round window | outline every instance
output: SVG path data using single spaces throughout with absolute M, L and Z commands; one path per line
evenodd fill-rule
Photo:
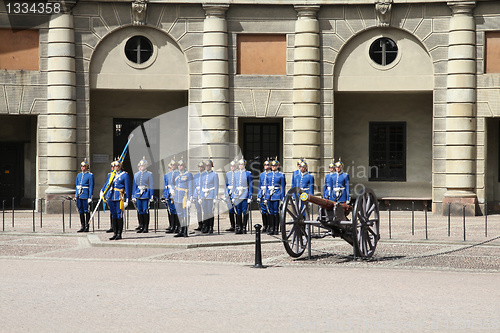
M 385 66 L 390 64 L 396 59 L 398 52 L 398 48 L 395 42 L 391 38 L 382 37 L 374 41 L 371 45 L 369 51 L 370 58 L 376 63 L 380 65 Z
M 153 53 L 153 46 L 150 40 L 143 36 L 138 35 L 130 38 L 126 43 L 125 48 L 125 54 L 128 60 L 134 63 L 138 64 L 142 64 L 148 61 L 151 57 Z

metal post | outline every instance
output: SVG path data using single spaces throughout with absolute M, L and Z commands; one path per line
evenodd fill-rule
M 451 203 L 448 203 L 448 237 L 450 237 L 450 233 L 451 225 L 450 221 L 451 211 Z
M 71 230 L 72 226 L 72 208 L 71 201 L 67 201 L 69 202 L 69 227 Z
M 425 230 L 426 240 L 428 240 L 428 227 L 427 212 L 428 206 L 427 208 L 427 204 L 426 202 L 424 206 L 425 212 Z
M 391 228 L 392 230 L 391 221 L 391 205 L 390 200 L 388 204 L 389 214 L 389 236 L 390 240 L 392 237 L 392 233 Z
M 488 217 L 488 213 L 487 202 L 485 202 L 485 237 L 487 237 L 487 226 L 488 220 L 487 222 Z
M 466 227 L 465 210 L 466 206 L 464 205 L 462 210 L 463 212 L 463 238 L 465 242 L 466 239 Z
M 157 233 L 157 209 L 156 200 L 154 200 L 153 203 L 154 222 L 154 232 Z
M 43 226 L 42 222 L 43 204 L 43 198 L 40 198 L 40 228 L 44 227 Z
M 414 235 L 414 201 L 412 201 L 412 235 Z
M 14 227 L 14 219 L 15 203 L 15 197 L 12 197 L 12 227 Z
M 100 229 L 100 209 L 97 209 L 98 219 L 98 229 Z
M 65 223 L 64 219 L 65 218 L 64 214 L 65 216 L 64 211 L 64 204 L 65 200 L 62 200 L 62 218 L 63 234 L 65 231 L 65 224 L 64 221 Z
M 311 224 L 308 223 L 307 225 L 307 229 L 308 249 L 308 258 L 310 261 L 311 257 L 311 228 Z
M 253 268 L 266 268 L 266 267 L 262 265 L 261 245 L 261 234 L 260 230 L 262 226 L 260 224 L 256 224 L 255 226 L 256 232 L 256 240 L 255 245 L 256 243 L 255 254 L 255 262 L 254 266 L 251 267 Z
M 2 227 L 2 231 L 5 231 L 5 200 L 3 200 L 2 205 L 3 213 L 3 217 L 2 222 L 3 220 Z
M 35 232 L 35 210 L 36 204 L 36 200 L 37 199 L 33 200 L 33 205 L 32 214 L 33 220 L 32 218 L 33 222 L 32 220 L 33 228 L 33 232 Z

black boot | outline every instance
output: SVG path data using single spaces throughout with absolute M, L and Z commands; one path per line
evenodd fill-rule
M 167 228 L 165 233 L 173 233 L 173 228 L 174 230 L 173 223 L 173 215 L 169 213 L 168 216 L 169 223 L 169 227 Z
M 268 223 L 267 214 L 262 214 L 262 220 L 263 226 L 262 233 L 267 232 L 268 228 Z
M 113 230 L 114 234 L 111 238 L 108 239 L 112 240 L 115 240 L 117 237 L 117 219 L 112 218 L 112 227 L 111 229 Z
M 117 235 L 115 239 L 115 240 L 119 240 L 122 239 L 122 234 L 124 223 L 123 218 L 119 218 L 118 220 L 117 218 Z
M 203 227 L 203 222 L 201 221 L 202 222 L 198 222 L 198 227 L 193 230 L 197 231 L 201 231 Z
M 243 215 L 243 216 L 242 233 L 245 234 L 247 233 L 247 227 L 249 218 L 249 214 L 247 214 Z
M 110 228 L 105 232 L 108 233 L 114 232 L 113 219 L 111 215 L 110 216 Z
M 231 213 L 229 213 L 230 224 L 230 228 L 228 229 L 225 230 L 231 232 L 235 231 L 235 214 Z
M 235 215 L 236 219 L 235 234 L 242 234 L 242 219 L 243 221 L 242 215 L 238 214 Z
M 185 228 L 188 229 L 185 227 L 180 227 L 180 228 L 179 232 L 175 235 L 173 236 L 176 237 L 187 237 L 183 235 L 186 233 L 185 232 Z M 187 234 L 187 231 L 186 232 Z
M 202 221 L 202 228 L 201 232 L 204 233 L 208 233 L 209 231 L 209 219 L 206 219 Z
M 193 230 L 197 231 L 202 231 L 203 225 L 202 212 L 197 210 L 197 217 L 198 223 L 198 227 Z
M 275 226 L 274 223 L 274 215 L 267 215 L 268 223 L 268 235 L 274 235 Z
M 85 228 L 85 216 L 82 212 L 80 215 L 79 213 L 80 217 L 81 227 L 77 232 L 84 232 Z
M 149 213 L 145 213 L 147 214 L 143 214 L 143 226 L 142 233 L 148 233 L 149 229 L 150 216 Z
M 141 233 L 143 232 L 144 224 L 144 216 L 143 214 L 139 214 L 137 215 L 138 219 L 139 225 L 135 230 L 137 230 L 137 233 Z
M 181 225 L 180 227 L 180 222 L 178 214 L 174 214 L 174 228 L 173 232 L 175 233 L 179 233 L 180 231 Z
M 209 219 L 209 228 L 208 232 L 209 234 L 213 234 L 214 221 L 214 217 L 213 217 Z
M 90 212 L 86 212 L 88 213 L 85 213 L 85 227 L 84 232 L 89 232 L 89 226 L 90 216 Z

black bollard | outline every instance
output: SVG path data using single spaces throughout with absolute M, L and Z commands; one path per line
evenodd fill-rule
M 69 227 L 71 230 L 72 226 L 72 208 L 71 201 L 69 201 Z
M 465 242 L 466 238 L 466 223 L 465 212 L 466 206 L 464 205 L 462 210 L 463 212 L 463 239 Z
M 451 203 L 448 203 L 448 237 L 450 237 L 451 221 L 450 223 L 451 209 Z
M 391 223 L 391 204 L 389 201 L 388 205 L 389 215 L 389 239 L 393 238 L 392 237 L 392 233 L 391 228 L 392 230 Z
M 64 206 L 65 200 L 62 200 L 62 224 L 63 234 L 65 231 L 65 223 L 64 218 L 65 218 L 64 214 L 65 216 L 64 211 Z
M 487 237 L 487 226 L 488 220 L 487 222 L 488 217 L 488 213 L 487 202 L 485 202 L 485 237 Z
M 414 201 L 412 201 L 412 235 L 414 235 Z
M 260 231 L 262 226 L 260 224 L 256 224 L 255 226 L 256 232 L 256 240 L 255 245 L 256 243 L 255 256 L 255 262 L 254 266 L 251 267 L 253 268 L 266 268 L 266 267 L 262 265 L 261 245 L 261 231 Z
M 43 216 L 42 218 L 43 208 L 43 198 L 40 198 L 40 228 L 44 227 L 43 226 L 42 220 Z
M 5 231 L 5 200 L 3 200 L 3 218 L 2 231 Z
M 428 227 L 427 214 L 428 206 L 427 208 L 427 204 L 426 202 L 424 207 L 425 211 L 425 230 L 426 240 L 428 240 Z

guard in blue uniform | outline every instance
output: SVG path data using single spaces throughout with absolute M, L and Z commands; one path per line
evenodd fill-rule
M 203 224 L 202 233 L 213 233 L 214 221 L 214 203 L 217 199 L 218 195 L 219 181 L 218 175 L 213 171 L 213 160 L 208 160 L 206 164 L 206 171 L 201 177 L 200 183 L 201 185 L 201 191 L 199 201 L 202 205 L 203 213 Z
M 291 182 L 293 185 L 295 182 L 295 178 L 300 175 L 301 171 L 300 170 L 300 164 L 306 160 L 302 157 L 297 160 L 297 169 L 292 173 L 292 177 Z
M 330 173 L 325 176 L 324 184 L 323 197 L 324 198 L 329 200 L 331 196 L 332 190 L 331 177 L 333 176 L 334 172 L 334 162 L 332 161 L 333 162 L 329 164 L 329 167 Z
M 175 179 L 175 183 L 174 200 L 176 211 L 180 221 L 180 231 L 173 237 L 188 237 L 188 229 L 189 209 L 191 204 L 193 191 L 193 175 L 186 170 L 186 166 L 185 162 L 182 158 L 178 163 L 178 167 L 179 171 Z
M 78 210 L 79 211 L 81 226 L 80 230 L 77 232 L 89 232 L 89 224 L 90 216 L 89 205 L 92 201 L 92 196 L 94 188 L 94 178 L 93 174 L 89 170 L 89 164 L 86 158 L 81 163 L 81 173 L 78 174 L 76 178 L 76 188 L 75 199 Z
M 193 230 L 197 231 L 201 231 L 203 227 L 203 214 L 202 205 L 200 202 L 202 196 L 200 195 L 201 191 L 201 187 L 200 183 L 201 177 L 205 172 L 206 167 L 205 163 L 202 161 L 198 163 L 198 167 L 199 171 L 198 173 L 193 175 L 194 184 L 193 191 L 193 199 L 197 211 L 197 215 L 198 227 Z
M 164 202 L 167 207 L 168 214 L 169 226 L 166 230 L 166 233 L 178 233 L 180 230 L 180 223 L 174 202 L 175 184 L 175 178 L 178 176 L 177 161 L 171 160 L 168 166 L 170 171 L 164 175 L 164 187 L 161 201 Z
M 280 204 L 284 197 L 285 193 L 286 182 L 284 174 L 278 170 L 280 165 L 279 160 L 278 162 L 277 158 L 271 162 L 271 172 L 267 176 L 267 190 L 264 203 L 266 204 L 269 211 L 270 217 L 269 215 L 270 222 L 268 232 L 269 235 L 277 235 L 279 231 L 279 208 Z
M 300 163 L 300 165 L 299 174 L 295 176 L 294 181 L 294 183 L 292 183 L 292 188 L 297 187 L 301 189 L 301 191 L 302 191 L 310 195 L 314 195 L 314 176 L 308 171 L 308 167 L 307 163 L 304 161 Z
M 233 186 L 233 203 L 235 207 L 236 219 L 236 223 L 235 234 L 247 234 L 247 226 L 249 215 L 249 210 L 252 199 L 253 187 L 253 178 L 251 172 L 246 169 L 246 160 L 242 158 L 238 162 L 238 166 L 239 170 L 235 172 L 235 189 Z
M 257 197 L 257 201 L 259 204 L 262 217 L 263 227 L 262 232 L 267 232 L 269 227 L 269 212 L 267 206 L 264 202 L 265 198 L 265 195 L 267 191 L 267 175 L 271 172 L 270 167 L 271 169 L 269 158 L 265 160 L 263 166 L 264 170 L 259 177 L 259 185 Z
M 122 239 L 123 223 L 123 212 L 128 205 L 131 194 L 131 189 L 130 178 L 127 172 L 122 170 L 122 163 L 116 160 L 112 164 L 115 171 L 115 175 L 104 199 L 107 201 L 112 217 L 114 235 L 109 240 L 117 240 Z M 109 178 L 108 178 L 101 191 L 101 196 L 108 186 Z
M 332 194 L 331 192 L 330 200 L 348 204 L 350 203 L 350 178 L 348 174 L 343 172 L 344 165 L 339 158 L 339 161 L 334 164 L 335 168 L 335 173 L 331 176 Z
M 238 161 L 234 160 L 230 162 L 230 171 L 226 173 L 225 178 L 225 194 L 224 199 L 226 202 L 229 210 L 230 228 L 225 231 L 234 232 L 235 230 L 235 209 L 234 205 L 232 201 L 233 195 L 233 190 L 235 187 L 235 172 Z
M 138 233 L 148 233 L 149 221 L 150 223 L 149 206 L 150 202 L 153 202 L 154 187 L 153 174 L 147 170 L 148 163 L 144 156 L 143 158 L 138 164 L 139 171 L 134 175 L 132 190 L 132 202 L 136 205 L 138 216 L 139 225 L 136 229 Z

